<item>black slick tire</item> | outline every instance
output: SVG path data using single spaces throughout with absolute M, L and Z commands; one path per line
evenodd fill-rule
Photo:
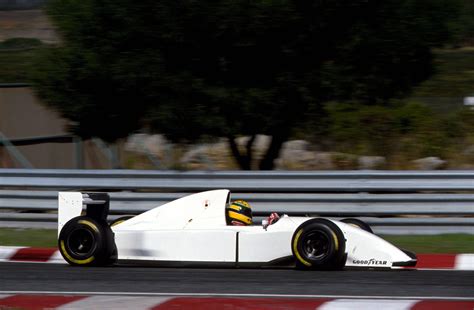
M 296 229 L 291 242 L 292 250 L 296 263 L 296 268 L 300 269 L 323 270 L 339 270 L 344 268 L 346 259 L 345 248 L 345 239 L 343 233 L 338 226 L 329 220 L 321 218 L 317 218 L 306 221 Z
M 80 216 L 72 219 L 63 226 L 58 239 L 58 247 L 60 252 L 63 257 L 70 265 L 77 266 L 104 266 L 113 263 L 116 259 L 117 252 L 114 240 L 114 236 L 112 231 L 105 221 L 98 221 L 86 216 Z
M 344 218 L 346 219 L 342 219 L 341 222 L 352 225 L 368 232 L 373 234 L 373 231 L 369 225 L 363 221 L 355 218 Z
M 128 215 L 126 216 L 122 216 L 110 222 L 110 227 L 113 227 L 126 221 L 134 217 L 133 215 Z

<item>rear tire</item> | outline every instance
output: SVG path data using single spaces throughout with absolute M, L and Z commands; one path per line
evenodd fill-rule
M 80 216 L 72 219 L 65 224 L 60 233 L 58 240 L 58 244 L 59 250 L 64 259 L 71 265 L 76 266 L 102 266 L 112 264 L 116 259 L 116 248 L 114 240 L 114 236 L 112 231 L 105 221 L 98 221 L 86 216 Z
M 347 224 L 352 225 L 368 232 L 373 234 L 373 231 L 369 225 L 363 221 L 355 218 L 346 218 L 341 220 L 341 222 L 343 222 Z
M 134 217 L 133 215 L 126 215 L 128 216 L 123 216 L 116 219 L 112 221 L 111 220 L 110 227 L 113 227 Z
M 321 218 L 317 218 L 305 222 L 296 229 L 292 239 L 292 251 L 296 261 L 296 267 L 300 269 L 325 270 L 339 270 L 344 268 L 346 259 L 345 250 L 345 238 L 338 226 L 329 220 Z

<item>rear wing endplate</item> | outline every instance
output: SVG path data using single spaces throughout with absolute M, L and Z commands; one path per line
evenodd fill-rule
M 69 220 L 82 214 L 85 207 L 85 215 L 99 221 L 106 221 L 110 206 L 110 196 L 106 193 L 92 193 L 70 192 L 58 192 L 58 236 L 63 226 L 69 221 Z

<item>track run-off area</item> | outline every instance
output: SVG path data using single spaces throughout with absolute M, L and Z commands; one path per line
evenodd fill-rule
M 126 308 L 149 309 L 177 309 L 181 308 L 206 309 L 246 309 L 348 309 L 356 307 L 362 309 L 455 309 L 474 309 L 474 271 L 446 270 L 354 270 L 332 271 L 304 271 L 281 269 L 245 269 L 134 267 L 124 266 L 80 268 L 62 264 L 24 263 L 0 263 L 0 308 L 5 307 L 31 309 L 62 308 L 107 308 L 107 305 L 116 309 Z

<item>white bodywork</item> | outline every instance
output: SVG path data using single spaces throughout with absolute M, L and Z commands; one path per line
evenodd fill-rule
M 113 227 L 119 260 L 174 262 L 191 263 L 195 262 L 212 263 L 228 263 L 236 266 L 248 263 L 264 265 L 280 259 L 292 257 L 291 239 L 298 226 L 311 218 L 282 216 L 279 221 L 265 229 L 261 226 L 230 226 L 226 224 L 225 207 L 230 200 L 230 192 L 226 190 L 214 190 L 190 195 L 145 212 Z M 393 262 L 407 262 L 412 259 L 401 250 L 377 236 L 361 229 L 338 221 L 332 220 L 342 231 L 346 240 L 347 266 L 354 267 L 392 267 Z M 59 212 L 58 233 L 68 220 L 81 214 L 82 208 L 82 193 L 59 192 Z

